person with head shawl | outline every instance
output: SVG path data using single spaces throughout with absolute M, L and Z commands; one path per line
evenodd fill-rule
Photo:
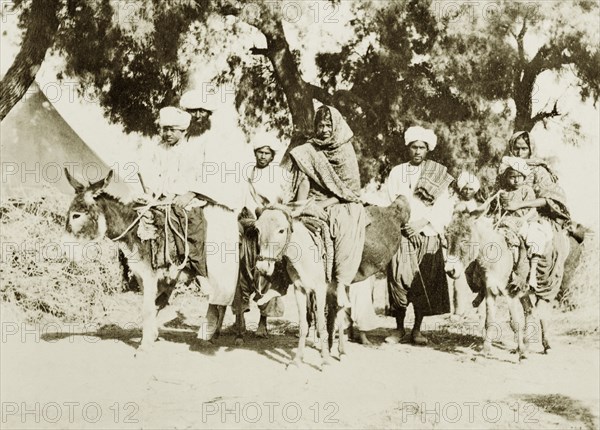
M 384 204 L 389 205 L 400 195 L 404 195 L 408 200 L 411 211 L 409 222 L 405 227 L 398 251 L 388 267 L 388 285 L 390 308 L 392 315 L 396 317 L 397 333 L 385 339 L 390 343 L 398 343 L 405 335 L 404 321 L 408 304 L 412 302 L 415 313 L 415 321 L 410 340 L 417 344 L 426 344 L 427 340 L 421 332 L 421 326 L 424 316 L 448 313 L 450 309 L 447 280 L 444 268 L 444 259 L 441 246 L 445 228 L 450 222 L 453 211 L 453 204 L 448 188 L 453 180 L 446 167 L 427 158 L 428 153 L 437 146 L 437 137 L 433 131 L 417 126 L 407 128 L 404 136 L 405 144 L 408 146 L 410 161 L 394 166 L 379 193 Z
M 312 199 L 315 203 L 307 210 L 313 215 L 328 222 L 333 240 L 334 258 L 333 280 L 336 284 L 338 306 L 349 308 L 351 304 L 346 293 L 359 269 L 365 240 L 365 230 L 367 219 L 365 210 L 359 198 L 361 185 L 357 157 L 352 143 L 353 133 L 339 111 L 333 107 L 323 105 L 317 111 L 314 119 L 315 135 L 305 143 L 294 148 L 290 152 L 294 185 L 292 189 L 296 201 Z M 367 342 L 364 331 L 359 328 L 360 341 Z
M 499 201 L 502 209 L 498 227 L 502 229 L 509 229 L 519 235 L 527 246 L 527 255 L 530 262 L 528 284 L 533 288 L 537 288 L 537 267 L 540 257 L 545 253 L 547 244 L 552 240 L 552 230 L 549 222 L 538 216 L 537 212 L 529 204 L 536 199 L 536 195 L 532 187 L 525 180 L 532 174 L 531 169 L 526 160 L 517 157 L 505 156 L 502 160 L 498 173 L 504 188 L 500 188 Z M 518 262 L 519 252 L 519 242 L 511 243 L 515 266 Z M 511 283 L 515 281 L 513 276 Z M 495 208 L 491 207 L 492 213 Z
M 257 233 L 254 227 L 257 210 L 263 209 L 271 205 L 281 203 L 285 196 L 285 183 L 287 178 L 283 169 L 273 162 L 275 156 L 281 145 L 278 139 L 271 133 L 262 132 L 254 136 L 252 144 L 255 156 L 255 161 L 248 175 L 246 201 L 240 217 L 240 224 L 243 232 L 242 239 L 240 261 L 240 275 L 234 301 L 234 307 L 237 316 L 250 310 L 249 302 L 252 294 L 260 309 L 260 317 L 257 335 L 262 336 L 267 336 L 267 316 L 282 317 L 284 308 L 280 297 L 286 294 L 288 286 L 291 282 L 281 261 L 276 263 L 274 272 L 268 279 L 257 272 L 256 268 L 257 256 L 259 251 Z
M 527 200 L 505 207 L 505 209 L 521 210 L 536 209 L 543 225 L 549 223 L 551 228 L 552 236 L 544 254 L 539 260 L 537 268 L 537 285 L 534 289 L 538 297 L 542 298 L 545 306 L 556 297 L 560 288 L 564 272 L 564 264 L 568 255 L 570 247 L 568 237 L 571 227 L 571 218 L 564 191 L 559 185 L 557 177 L 547 163 L 540 159 L 536 158 L 534 141 L 527 131 L 516 131 L 510 138 L 506 152 L 509 157 L 518 157 L 526 162 L 529 170 L 525 171 L 526 175 L 524 182 L 533 189 L 536 198 Z M 527 261 L 520 258 L 519 267 L 519 272 L 523 274 L 527 265 Z M 501 183 L 503 176 L 501 174 L 499 188 L 506 187 Z M 506 200 L 502 200 L 500 205 L 506 205 Z
M 537 208 L 538 212 L 560 226 L 568 225 L 571 217 L 568 209 L 566 196 L 563 189 L 559 186 L 557 177 L 548 165 L 542 160 L 535 157 L 535 150 L 534 143 L 529 133 L 525 131 L 517 131 L 510 138 L 507 150 L 507 156 L 518 157 L 525 160 L 530 169 L 525 181 L 528 184 L 532 187 L 536 196 L 536 200 L 528 202 L 528 207 Z

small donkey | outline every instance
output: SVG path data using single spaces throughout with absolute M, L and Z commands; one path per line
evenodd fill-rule
M 167 267 L 156 270 L 152 269 L 151 258 L 151 248 L 150 241 L 142 241 L 136 233 L 137 228 L 131 228 L 138 220 L 138 214 L 134 207 L 134 203 L 125 204 L 118 199 L 104 192 L 113 175 L 112 169 L 104 179 L 86 186 L 74 179 L 65 168 L 66 177 L 76 193 L 68 211 L 66 225 L 66 232 L 80 242 L 91 242 L 99 240 L 105 237 L 114 238 L 121 236 L 117 241 L 119 247 L 124 254 L 130 269 L 135 276 L 142 281 L 143 289 L 143 329 L 141 345 L 138 351 L 143 351 L 150 348 L 158 336 L 157 308 L 156 303 L 161 302 L 165 305 L 171 292 L 178 281 L 191 281 L 190 273 L 184 269 L 171 276 Z

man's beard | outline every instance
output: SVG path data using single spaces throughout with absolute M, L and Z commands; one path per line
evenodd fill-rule
M 190 125 L 187 131 L 188 137 L 194 137 L 199 136 L 203 134 L 210 129 L 210 119 L 205 119 L 198 121 L 193 121 Z

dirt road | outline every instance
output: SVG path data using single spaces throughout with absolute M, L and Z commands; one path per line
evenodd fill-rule
M 499 313 L 504 322 L 493 358 L 484 358 L 478 353 L 480 324 L 476 315 L 458 324 L 444 317 L 428 319 L 425 329 L 431 341 L 428 347 L 416 347 L 409 344 L 387 345 L 383 341 L 393 324 L 390 318 L 378 316 L 380 329 L 371 333 L 375 348 L 351 344 L 348 357 L 318 371 L 319 351 L 308 348 L 306 364 L 298 368 L 285 369 L 296 346 L 295 302 L 287 295 L 285 318 L 270 322 L 271 338 L 261 339 L 249 334 L 243 347 L 235 347 L 233 334 L 227 332 L 216 346 L 195 341 L 194 323 L 207 305 L 199 299 L 179 305 L 186 321 L 177 329 L 163 330 L 153 350 L 142 357 L 133 357 L 140 334 L 137 314 L 126 306 L 110 315 L 114 325 L 92 326 L 47 324 L 29 327 L 15 322 L 16 316 L 3 307 L 1 355 L 2 428 L 307 428 L 598 428 L 599 386 L 599 339 L 555 336 L 551 355 L 534 352 L 528 360 L 519 364 L 509 350 L 514 346 L 504 311 Z M 122 296 L 123 302 L 139 305 L 140 297 L 130 293 Z M 257 309 L 253 309 L 247 320 L 258 321 Z M 233 316 L 229 313 L 225 324 L 232 324 Z

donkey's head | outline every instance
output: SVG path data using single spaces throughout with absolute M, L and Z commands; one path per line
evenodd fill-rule
M 292 224 L 292 217 L 287 208 L 278 206 L 265 209 L 260 213 L 255 225 L 258 237 L 259 253 L 256 266 L 260 273 L 268 276 L 272 274 L 274 269 L 274 263 L 281 260 L 285 254 L 285 249 L 289 243 L 293 229 Z
M 464 271 L 467 266 L 477 258 L 481 244 L 485 241 L 482 225 L 487 219 L 465 212 L 455 212 L 452 220 L 446 231 L 446 237 L 448 248 L 445 269 L 447 274 L 454 279 L 458 278 Z
M 285 255 L 286 250 L 291 240 L 293 229 L 293 219 L 299 215 L 310 202 L 301 202 L 286 205 L 273 205 L 257 213 L 258 218 L 255 224 L 255 228 L 258 236 L 259 252 L 256 268 L 263 274 L 268 276 L 273 273 L 275 262 L 280 261 Z
M 78 241 L 92 241 L 100 239 L 104 237 L 106 233 L 106 220 L 101 207 L 97 204 L 96 199 L 103 191 L 109 183 L 113 174 L 112 169 L 104 179 L 86 186 L 78 181 L 70 175 L 67 169 L 65 169 L 66 177 L 76 193 L 68 211 L 66 225 L 66 231 Z

